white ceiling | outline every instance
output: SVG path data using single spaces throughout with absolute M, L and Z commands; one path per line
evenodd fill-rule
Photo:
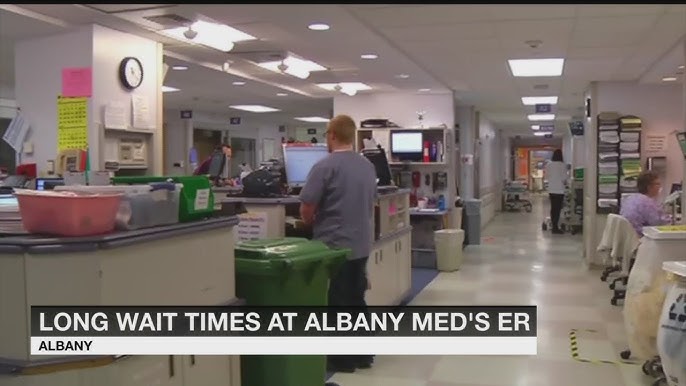
M 686 32 L 686 5 L 342 5 L 320 4 L 298 5 L 200 5 L 128 4 L 72 5 L 20 5 L 21 9 L 58 19 L 68 24 L 96 23 L 152 38 L 164 43 L 168 62 L 191 63 L 190 71 L 170 72 L 167 78 L 168 85 L 181 88 L 182 92 L 165 94 L 166 107 L 186 107 L 223 113 L 231 103 L 259 103 L 283 109 L 283 120 L 298 115 L 330 115 L 331 99 L 336 93 L 320 89 L 314 84 L 320 82 L 360 81 L 372 85 L 374 92 L 413 91 L 428 87 L 434 92 L 453 90 L 461 104 L 474 104 L 499 128 L 521 132 L 528 130 L 526 116 L 534 108 L 521 105 L 521 96 L 560 96 L 557 127 L 563 129 L 569 119 L 582 115 L 583 93 L 590 81 L 624 81 L 659 82 L 662 77 L 674 74 L 683 61 L 683 37 Z M 176 14 L 190 19 L 205 18 L 224 23 L 257 37 L 258 41 L 240 43 L 228 54 L 167 39 L 153 32 L 163 27 L 143 18 L 163 14 Z M 246 60 L 255 51 L 288 51 L 317 62 L 331 70 L 313 74 L 306 80 L 267 71 Z M 506 59 L 541 58 L 561 57 L 566 59 L 563 77 L 554 78 L 512 78 Z M 6 58 L 7 44 L 17 38 L 53 33 L 55 27 L 45 31 L 21 22 L 6 23 L 2 18 L 0 28 L 12 31 L 12 37 L 0 36 L 0 45 Z M 307 30 L 307 24 L 321 21 L 332 26 L 329 31 L 318 32 Z M 376 53 L 380 59 L 370 61 L 359 59 L 362 53 Z M 220 71 L 221 64 L 228 59 L 233 62 L 228 74 Z M 539 48 L 530 48 L 525 41 L 541 40 Z M 237 77 L 248 83 L 240 87 L 231 85 Z M 288 92 L 288 97 L 276 97 L 276 92 Z M 411 75 L 408 79 L 397 79 L 400 73 Z M 3 59 L 3 74 L 10 72 Z M 534 89 L 544 84 L 548 90 Z

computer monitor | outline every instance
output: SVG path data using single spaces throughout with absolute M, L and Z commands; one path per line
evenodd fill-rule
M 212 156 L 208 170 L 208 173 L 211 179 L 215 180 L 221 178 L 225 168 L 226 164 L 226 157 L 223 152 L 219 151 L 215 151 Z
M 305 185 L 308 176 L 313 166 L 329 154 L 327 144 L 314 144 L 310 143 L 298 144 L 284 144 L 283 149 L 286 180 L 289 187 L 294 188 L 299 188 Z
M 57 186 L 61 186 L 65 185 L 64 178 L 36 178 L 36 190 L 40 191 L 49 190 L 53 190 Z
M 392 156 L 397 158 L 402 161 L 421 161 L 423 153 L 423 133 L 418 131 L 391 131 L 391 152 Z
M 380 148 L 375 149 L 366 149 L 361 152 L 374 166 L 376 171 L 377 179 L 377 186 L 391 186 L 392 177 L 389 165 L 387 159 L 385 151 Z
M 682 184 L 680 183 L 673 183 L 671 187 L 670 194 L 673 193 L 677 192 L 682 190 Z

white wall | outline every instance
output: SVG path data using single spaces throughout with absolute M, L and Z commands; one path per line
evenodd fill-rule
M 573 137 L 569 131 L 566 131 L 563 137 L 562 146 L 563 158 L 564 164 L 572 164 L 573 156 L 573 148 L 572 144 L 573 140 Z
M 27 139 L 35 145 L 33 155 L 22 157 L 22 162 L 36 162 L 39 172 L 45 170 L 47 160 L 55 160 L 57 153 L 57 98 L 61 93 L 61 72 L 64 67 L 93 67 L 93 93 L 88 102 L 88 136 L 91 165 L 95 170 L 104 158 L 116 158 L 116 146 L 102 138 L 100 124 L 103 120 L 104 105 L 112 101 L 123 101 L 130 115 L 131 107 L 131 94 L 121 86 L 118 77 L 119 62 L 126 56 L 135 56 L 142 62 L 144 69 L 143 85 L 133 93 L 146 95 L 149 102 L 152 123 L 161 131 L 161 123 L 157 115 L 160 90 L 158 86 L 158 73 L 161 63 L 161 45 L 153 41 L 99 26 L 89 25 L 61 34 L 17 42 L 15 49 L 15 94 L 17 103 L 31 125 L 31 133 Z M 161 133 L 155 140 L 161 142 Z M 161 152 L 161 145 L 156 153 Z
M 353 97 L 343 95 L 334 97 L 334 111 L 336 115 L 343 114 L 350 115 L 358 125 L 362 120 L 378 118 L 389 119 L 401 127 L 418 127 L 419 123 L 417 116 L 417 111 L 425 111 L 423 123 L 425 127 L 434 127 L 444 124 L 453 129 L 455 120 L 453 94 L 411 94 L 383 93 L 366 95 L 360 94 Z
M 483 227 L 492 220 L 500 206 L 500 196 L 499 192 L 502 187 L 503 161 L 503 155 L 500 137 L 500 131 L 496 129 L 491 121 L 479 114 L 479 190 L 479 196 L 482 201 L 481 221 Z
M 97 138 L 98 132 L 98 125 L 103 123 L 105 105 L 111 102 L 120 102 L 124 104 L 128 117 L 132 117 L 132 95 L 141 96 L 147 99 L 150 110 L 150 121 L 155 129 L 156 136 L 155 140 L 160 139 L 158 146 L 161 146 L 162 124 L 161 118 L 157 112 L 158 103 L 161 96 L 161 85 L 158 85 L 158 74 L 162 69 L 161 58 L 158 57 L 158 47 L 160 43 L 144 38 L 100 26 L 94 24 L 92 28 L 93 34 L 93 96 L 91 100 L 89 121 L 91 122 L 89 132 L 90 138 Z M 143 68 L 143 81 L 140 87 L 132 91 L 126 90 L 121 84 L 119 78 L 119 67 L 121 60 L 126 57 L 134 57 L 141 61 Z M 118 138 L 108 136 L 104 142 L 101 158 L 105 160 L 118 160 Z M 161 162 L 161 148 L 153 155 L 158 156 L 157 163 Z M 155 163 L 153 159 L 148 163 Z M 163 168 L 159 167 L 159 173 Z
M 57 155 L 57 98 L 61 91 L 61 69 L 67 67 L 91 67 L 93 50 L 91 27 L 83 27 L 77 30 L 70 32 L 38 39 L 34 39 L 17 42 L 15 49 L 15 94 L 17 103 L 31 126 L 31 132 L 25 140 L 33 143 L 33 155 L 24 155 L 20 158 L 22 163 L 36 162 L 39 172 L 45 169 L 48 160 L 54 160 Z M 91 112 L 93 104 L 88 104 Z M 93 135 L 91 129 L 88 135 Z

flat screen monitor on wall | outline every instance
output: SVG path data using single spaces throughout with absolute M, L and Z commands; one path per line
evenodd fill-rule
M 423 152 L 423 133 L 414 131 L 404 131 L 402 132 L 396 131 L 391 133 L 391 153 L 394 158 L 397 158 L 402 161 L 421 161 Z
M 286 178 L 288 186 L 292 188 L 298 188 L 303 187 L 312 168 L 317 162 L 326 157 L 329 153 L 326 144 L 286 144 L 284 147 L 284 162 Z

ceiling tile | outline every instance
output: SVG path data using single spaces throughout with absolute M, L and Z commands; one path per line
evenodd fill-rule
M 578 20 L 573 36 L 572 47 L 586 47 L 627 46 L 634 45 L 640 42 L 645 35 L 654 27 L 655 23 L 659 17 L 655 15 L 649 15 L 645 16 L 605 17 L 602 18 L 584 19 Z
M 575 17 L 575 10 L 576 6 L 572 5 L 493 5 L 489 7 L 493 18 L 500 21 L 507 20 L 537 20 L 548 19 L 571 18 Z
M 581 4 L 577 6 L 577 17 L 582 18 L 588 18 L 612 16 L 646 15 L 665 13 L 666 7 L 663 5 L 633 4 L 612 5 L 596 4 Z
M 407 42 L 425 42 L 440 41 L 445 42 L 449 44 L 455 41 L 464 40 L 483 39 L 496 38 L 495 26 L 490 23 L 463 23 L 461 24 L 422 26 L 413 26 L 386 28 L 381 29 L 382 33 L 392 39 Z
M 429 26 L 443 24 L 451 24 L 463 22 L 481 22 L 491 20 L 492 18 L 491 10 L 492 6 L 488 5 L 436 5 L 406 6 L 393 6 L 376 9 L 353 10 L 356 14 L 377 28 L 392 27 L 421 26 L 420 25 Z

